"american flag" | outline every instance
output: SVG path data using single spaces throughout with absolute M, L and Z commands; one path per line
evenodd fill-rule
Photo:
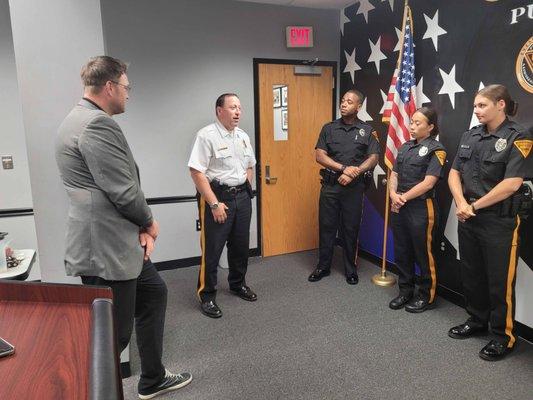
M 403 47 L 399 54 L 398 63 L 393 75 L 383 114 L 383 122 L 389 122 L 385 154 L 385 164 L 392 169 L 399 147 L 406 141 L 410 140 L 410 135 L 408 129 L 410 118 L 416 109 L 416 86 L 412 21 L 412 16 L 410 8 L 406 6 L 406 18 L 404 28 L 402 32 L 403 38 Z

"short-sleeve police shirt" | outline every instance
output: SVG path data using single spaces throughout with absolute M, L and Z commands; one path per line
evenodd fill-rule
M 315 148 L 324 150 L 333 160 L 344 165 L 351 166 L 358 166 L 366 160 L 370 154 L 380 154 L 380 146 L 377 138 L 377 134 L 370 125 L 357 119 L 353 125 L 346 125 L 341 118 L 323 126 L 321 131 Z
M 446 152 L 444 146 L 438 141 L 431 137 L 428 137 L 418 143 L 414 140 L 406 141 L 400 148 L 396 160 L 393 166 L 393 171 L 398 174 L 398 185 L 397 192 L 404 193 L 425 179 L 426 175 L 435 176 L 442 179 L 444 172 L 444 167 L 446 160 Z
M 492 133 L 488 133 L 485 125 L 479 125 L 464 133 L 461 139 L 457 154 L 452 167 L 460 173 L 464 194 L 467 199 L 473 198 L 477 199 L 483 196 L 493 189 L 498 183 L 507 178 L 518 177 L 526 177 L 526 159 L 530 152 L 533 142 L 523 127 L 507 119 Z
M 232 186 L 237 186 L 242 184 L 246 181 L 247 175 L 247 169 L 255 166 L 256 161 L 249 137 L 243 130 L 237 127 L 231 132 L 227 131 L 221 123 L 217 120 L 216 122 L 201 129 L 197 134 L 195 142 L 187 166 L 205 174 L 210 182 L 216 180 L 225 185 Z

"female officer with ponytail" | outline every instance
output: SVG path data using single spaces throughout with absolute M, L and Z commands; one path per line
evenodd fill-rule
M 413 139 L 403 144 L 400 148 L 390 177 L 389 186 L 392 213 L 391 222 L 394 239 L 395 261 L 399 271 L 399 295 L 389 303 L 389 307 L 396 310 L 405 306 L 406 312 L 419 313 L 433 307 L 436 293 L 436 268 L 432 250 L 436 225 L 438 218 L 438 210 L 434 197 L 434 186 L 443 175 L 443 168 L 446 158 L 445 148 L 434 138 L 438 134 L 437 113 L 432 108 L 422 107 L 415 112 L 411 119 L 409 130 Z M 418 292 L 415 297 L 415 262 L 420 268 L 420 278 L 418 282 Z
M 532 141 L 523 128 L 507 118 L 516 114 L 517 104 L 511 100 L 508 90 L 503 85 L 490 85 L 479 91 L 474 99 L 474 112 L 481 123 L 463 134 L 456 157 L 449 175 L 449 186 L 457 206 L 459 248 L 462 264 L 461 272 L 467 312 L 470 316 L 466 322 L 450 329 L 447 335 L 456 339 L 464 339 L 487 331 L 489 322 L 496 339 L 489 342 L 478 354 L 483 359 L 492 361 L 501 359 L 513 350 L 516 341 L 514 324 L 515 302 L 514 290 L 518 255 L 518 231 L 521 220 L 512 206 L 513 196 L 522 185 L 525 174 L 526 161 L 532 146 Z

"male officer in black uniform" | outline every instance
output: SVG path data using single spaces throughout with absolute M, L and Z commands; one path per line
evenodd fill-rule
M 526 160 L 533 145 L 532 141 L 523 128 L 506 117 L 514 114 L 517 108 L 502 85 L 491 85 L 479 91 L 475 99 L 474 110 L 482 124 L 464 133 L 461 139 L 458 152 L 449 175 L 449 186 L 457 206 L 457 215 L 460 222 L 458 232 L 460 253 L 463 264 L 461 272 L 467 312 L 470 316 L 466 322 L 450 329 L 447 335 L 456 339 L 464 339 L 486 331 L 489 323 L 495 337 L 478 353 L 481 358 L 490 361 L 502 359 L 513 350 L 516 341 L 514 324 L 515 298 L 514 290 L 518 255 L 518 232 L 520 224 L 518 213 L 522 197 L 514 193 L 521 187 L 526 171 Z
M 340 106 L 341 118 L 325 125 L 322 129 L 316 147 L 316 161 L 325 168 L 321 170 L 322 184 L 319 203 L 319 257 L 318 266 L 308 278 L 311 282 L 317 281 L 330 274 L 330 270 L 337 231 L 340 231 L 344 249 L 344 264 L 347 283 L 354 285 L 358 283 L 358 277 L 356 267 L 356 252 L 360 222 L 361 221 L 364 186 L 363 176 L 366 171 L 372 170 L 377 163 L 380 150 L 376 132 L 370 126 L 357 118 L 357 114 L 363 102 L 363 96 L 358 90 L 349 90 L 343 95 Z

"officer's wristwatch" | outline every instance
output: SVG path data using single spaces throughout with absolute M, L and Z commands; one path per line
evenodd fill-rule
M 210 209 L 215 210 L 218 208 L 219 204 L 218 200 L 217 202 L 214 203 L 208 206 L 210 206 Z

